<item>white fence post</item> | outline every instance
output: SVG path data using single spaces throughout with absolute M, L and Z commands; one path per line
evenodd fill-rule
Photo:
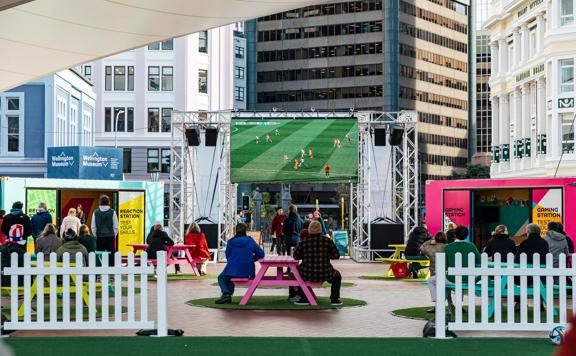
M 446 278 L 445 257 L 445 253 L 436 253 L 436 267 L 435 271 L 436 287 L 436 294 L 435 317 L 435 328 L 436 338 L 445 338 L 446 320 L 445 302 L 446 298 Z
M 157 313 L 157 336 L 168 336 L 167 317 L 167 268 L 166 263 L 167 257 L 165 251 L 159 251 L 157 254 Z

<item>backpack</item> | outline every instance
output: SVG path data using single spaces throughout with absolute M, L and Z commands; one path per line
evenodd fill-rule
M 426 338 L 430 337 L 435 338 L 436 334 L 435 325 L 435 319 L 430 319 L 425 325 L 423 329 L 423 337 Z M 447 338 L 457 338 L 457 336 L 453 331 L 449 330 L 448 331 L 448 327 L 446 324 L 445 334 Z

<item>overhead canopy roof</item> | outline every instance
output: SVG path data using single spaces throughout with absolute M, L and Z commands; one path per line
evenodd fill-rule
M 319 0 L 36 0 L 28 2 L 20 0 L 0 0 L 0 92 L 49 74 L 87 62 L 165 39 L 172 38 L 219 26 L 327 1 Z

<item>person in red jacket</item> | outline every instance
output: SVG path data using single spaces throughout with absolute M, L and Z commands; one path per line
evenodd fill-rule
M 326 177 L 329 177 L 330 175 L 330 170 L 331 168 L 327 163 L 324 167 L 324 169 Z
M 273 236 L 272 240 L 272 244 L 270 252 L 274 252 L 274 247 L 276 247 L 277 253 L 279 255 L 283 255 L 285 251 L 283 237 L 283 226 L 284 220 L 288 217 L 284 212 L 282 207 L 278 207 L 276 213 L 273 218 L 271 225 L 271 233 Z
M 197 268 L 199 269 L 201 275 L 206 275 L 206 265 L 211 256 L 208 247 L 206 239 L 205 234 L 201 232 L 199 225 L 195 221 L 189 225 L 187 232 L 185 236 L 185 244 L 190 245 L 196 246 L 190 250 L 191 256 L 197 264 Z

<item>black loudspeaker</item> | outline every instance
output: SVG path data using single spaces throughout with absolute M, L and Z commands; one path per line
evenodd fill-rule
M 390 249 L 389 244 L 405 244 L 404 235 L 404 228 L 403 224 L 395 223 L 371 223 L 371 233 L 370 248 L 374 250 L 379 250 Z M 366 223 L 363 227 L 367 228 Z
M 205 145 L 211 147 L 215 147 L 217 143 L 218 133 L 218 129 L 216 128 L 206 128 L 205 139 Z
M 250 197 L 248 195 L 244 195 L 243 197 L 242 195 L 242 210 L 246 211 L 250 209 Z
M 185 135 L 189 146 L 199 146 L 201 142 L 200 134 L 199 129 L 198 127 L 190 127 L 185 130 Z
M 374 145 L 377 146 L 386 146 L 386 130 L 383 128 L 377 128 L 375 129 L 374 130 Z
M 398 145 L 402 144 L 404 130 L 403 128 L 398 126 L 394 126 L 391 131 L 390 134 L 389 141 L 390 145 Z
M 199 224 L 201 231 L 205 234 L 209 250 L 210 249 L 214 249 L 218 248 L 218 225 L 209 223 L 210 224 Z M 221 227 L 222 231 L 224 229 L 224 225 L 222 223 Z

